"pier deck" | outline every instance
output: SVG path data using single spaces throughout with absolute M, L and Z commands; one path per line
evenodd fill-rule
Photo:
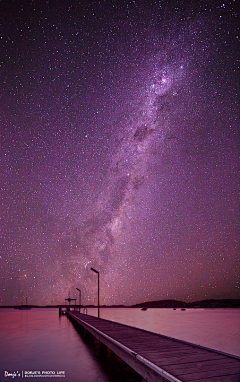
M 183 382 L 240 382 L 240 358 L 210 349 L 165 336 L 129 326 L 88 315 L 75 312 L 68 312 L 67 315 L 74 323 L 90 333 L 111 350 L 136 371 L 147 381 L 152 382 L 158 381 Z

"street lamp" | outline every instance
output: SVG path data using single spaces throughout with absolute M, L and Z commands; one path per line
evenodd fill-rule
M 98 318 L 100 318 L 100 313 L 99 298 L 99 271 L 98 271 L 91 267 L 91 270 L 96 273 L 98 274 Z
M 79 288 L 75 288 L 79 291 L 79 314 L 80 312 L 81 307 L 80 309 L 81 306 L 81 290 Z

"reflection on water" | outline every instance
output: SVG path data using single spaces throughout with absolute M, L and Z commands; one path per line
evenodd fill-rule
M 129 368 L 119 359 L 110 352 L 103 351 L 97 340 L 90 341 L 80 336 L 70 321 L 64 316 L 59 318 L 57 309 L 34 309 L 27 311 L 20 311 L 12 309 L 0 309 L 0 350 L 2 354 L 0 361 L 0 382 L 12 380 L 22 380 L 22 378 L 14 378 L 4 377 L 4 371 L 15 372 L 40 370 L 53 371 L 65 371 L 66 377 L 60 380 L 66 382 L 139 382 L 143 379 Z M 217 309 L 212 310 L 194 309 L 189 309 L 185 311 L 168 309 L 149 309 L 145 312 L 135 308 L 101 308 L 101 317 L 172 337 L 177 338 L 240 356 L 240 309 Z M 97 308 L 88 309 L 88 314 L 97 316 Z
M 5 377 L 5 370 L 10 373 L 26 371 L 65 371 L 66 377 L 59 380 L 66 382 L 117 382 L 126 381 L 133 382 L 142 381 L 141 377 L 129 368 L 120 360 L 110 353 L 104 354 L 101 350 L 97 341 L 89 342 L 82 338 L 75 329 L 70 321 L 64 316 L 58 318 L 58 310 L 46 309 L 33 309 L 29 311 L 19 311 L 7 309 L 0 309 L 0 348 L 1 352 L 0 369 L 0 381 L 8 381 L 13 379 L 10 377 Z M 22 380 L 22 377 L 16 377 L 12 380 Z M 45 377 L 44 380 L 49 380 L 51 377 Z

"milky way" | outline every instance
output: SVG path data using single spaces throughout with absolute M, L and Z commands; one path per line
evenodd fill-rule
M 171 298 L 187 301 L 211 298 L 238 298 L 239 293 L 237 225 L 238 207 L 238 126 L 237 17 L 235 1 L 185 2 L 116 1 L 56 2 L 15 2 L 11 0 L 2 3 L 3 31 L 1 38 L 4 50 L 1 71 L 2 189 L 1 304 L 18 304 L 27 297 L 33 304 L 62 303 L 67 296 L 78 297 L 77 288 L 82 289 L 82 303 L 97 303 L 97 276 L 89 269 L 93 267 L 100 272 L 101 304 L 133 304 L 138 302 Z

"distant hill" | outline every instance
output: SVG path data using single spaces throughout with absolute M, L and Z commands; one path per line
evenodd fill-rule
M 202 308 L 240 308 L 240 299 L 209 299 L 205 300 L 197 301 L 193 303 L 189 303 L 189 307 L 198 307 L 198 306 Z
M 188 304 L 182 301 L 174 300 L 160 300 L 158 301 L 151 301 L 132 305 L 132 307 L 138 307 L 157 308 L 164 308 L 168 307 L 173 308 L 187 307 Z
M 142 308 L 140 307 L 155 308 L 240 308 L 240 299 L 211 299 L 207 300 L 204 300 L 188 303 L 182 301 L 174 300 L 165 300 L 153 301 L 145 302 L 133 305 L 130 307 L 137 307 Z

